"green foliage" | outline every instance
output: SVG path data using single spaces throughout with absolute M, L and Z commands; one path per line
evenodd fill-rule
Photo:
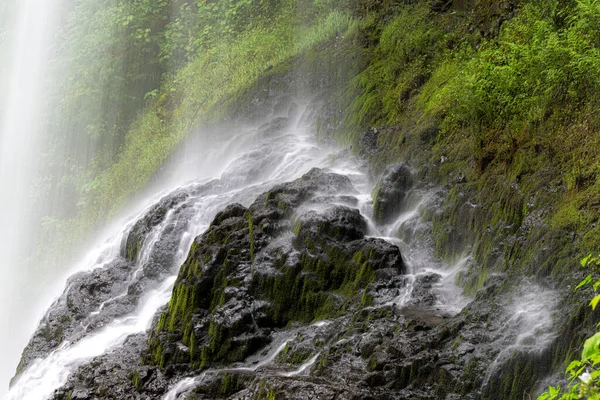
M 298 14 L 299 1 L 263 1 L 232 0 L 223 2 L 150 0 L 115 2 L 82 0 L 77 5 L 64 29 L 63 53 L 57 69 L 65 69 L 64 78 L 56 94 L 58 107 L 56 121 L 52 122 L 58 132 L 71 132 L 52 141 L 48 155 L 55 167 L 50 168 L 48 181 L 61 181 L 60 190 L 68 200 L 68 214 L 49 215 L 44 221 L 44 240 L 46 244 L 60 240 L 77 245 L 91 227 L 104 221 L 118 211 L 131 195 L 142 188 L 191 131 L 201 125 L 219 120 L 239 94 L 253 85 L 264 72 L 313 48 L 318 44 L 348 30 L 351 25 L 349 17 L 322 2 L 308 2 Z M 76 149 L 77 156 L 63 156 L 71 147 Z
M 349 125 L 355 124 L 364 125 L 368 121 L 372 123 L 389 122 L 397 120 L 412 90 L 416 89 L 427 73 L 432 54 L 435 54 L 435 46 L 439 42 L 442 32 L 429 17 L 429 10 L 427 3 L 419 2 L 401 8 L 398 15 L 388 24 L 383 28 L 378 45 L 373 56 L 373 62 L 358 76 L 353 84 L 359 92 L 348 113 Z
M 337 32 L 347 28 L 349 20 L 341 14 L 334 12 L 310 27 L 298 28 L 300 40 L 296 40 L 298 30 L 291 29 L 289 23 L 265 27 L 258 27 L 239 35 L 233 43 L 225 41 L 219 43 L 187 64 L 162 90 L 153 106 L 139 118 L 134 127 L 127 135 L 125 143 L 118 160 L 107 169 L 96 176 L 85 195 L 86 212 L 91 212 L 94 218 L 119 208 L 130 194 L 145 186 L 148 180 L 189 132 L 201 122 L 220 117 L 219 109 L 232 95 L 253 83 L 264 70 L 308 49 L 320 41 Z
M 531 2 L 524 5 L 517 16 L 503 27 L 497 40 L 484 41 L 475 52 L 468 45 L 441 64 L 433 74 L 436 79 L 428 88 L 424 111 L 430 116 L 443 115 L 441 131 L 448 140 L 456 140 L 458 135 L 467 132 L 472 152 L 479 168 L 484 169 L 493 161 L 508 165 L 516 161 L 517 153 L 529 147 L 550 148 L 561 153 L 566 151 L 565 144 L 554 141 L 554 130 L 573 122 L 582 108 L 589 104 L 600 105 L 598 93 L 600 86 L 600 50 L 597 46 L 597 33 L 600 26 L 594 17 L 598 5 L 593 2 L 578 2 L 574 10 L 558 9 L 552 2 Z M 577 187 L 580 171 L 575 168 L 570 187 Z M 565 26 L 556 22 L 566 15 L 568 22 Z
M 597 332 L 587 339 L 584 344 L 580 359 L 572 361 L 567 367 L 565 371 L 569 378 L 569 386 L 563 389 L 559 386 L 555 387 L 549 387 L 548 390 L 538 397 L 538 400 L 548 400 L 559 399 L 564 400 L 588 398 L 589 399 L 600 399 L 600 332 Z M 600 256 L 589 254 L 581 262 L 582 267 L 592 268 L 596 275 L 600 266 Z M 590 273 L 576 286 L 575 290 L 592 285 L 595 292 L 600 286 L 600 279 L 594 279 Z M 600 296 L 595 296 L 589 304 L 594 310 L 600 298 Z

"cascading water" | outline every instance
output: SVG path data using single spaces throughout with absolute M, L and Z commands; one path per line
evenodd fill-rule
M 308 125 L 297 121 L 311 119 L 290 113 L 286 116 L 269 115 L 271 122 L 261 126 L 224 130 L 214 145 L 205 147 L 195 162 L 168 166 L 169 171 L 196 170 L 200 180 L 176 183 L 178 173 L 165 173 L 165 185 L 175 185 L 175 189 L 150 196 L 139 210 L 101 245 L 92 250 L 79 265 L 78 272 L 69 278 L 64 293 L 54 301 L 25 351 L 23 361 L 24 369 L 9 392 L 7 400 L 45 399 L 66 383 L 74 372 L 99 356 L 111 353 L 126 345 L 131 335 L 143 335 L 161 307 L 169 301 L 179 267 L 185 260 L 194 239 L 207 229 L 217 212 L 233 202 L 249 205 L 261 193 L 267 192 L 276 184 L 297 179 L 314 167 L 319 167 L 349 178 L 357 192 L 337 193 L 337 197 L 317 196 L 298 213 L 308 215 L 326 213 L 335 204 L 353 203 L 367 220 L 366 224 L 371 240 L 383 240 L 401 248 L 408 269 L 398 282 L 387 289 L 379 306 L 401 309 L 406 316 L 417 315 L 418 320 L 434 324 L 460 311 L 468 301 L 455 285 L 456 274 L 471 260 L 467 255 L 452 267 L 434 257 L 429 224 L 423 221 L 422 212 L 435 207 L 437 193 L 430 190 L 413 190 L 409 195 L 403 212 L 387 225 L 377 227 L 371 220 L 371 183 L 364 167 L 346 154 L 341 156 L 337 150 L 317 147 Z M 351 321 L 343 319 L 339 321 L 322 321 L 306 327 L 275 332 L 270 346 L 241 363 L 222 369 L 208 369 L 198 376 L 184 376 L 169 385 L 170 390 L 164 392 L 164 399 L 185 398 L 186 394 L 222 373 L 252 373 L 267 377 L 285 379 L 303 379 L 327 352 L 337 352 L 352 343 L 361 348 L 371 339 L 369 335 L 354 334 L 348 337 L 340 334 Z M 530 304 L 528 299 L 523 306 L 517 305 L 518 320 L 508 320 L 512 330 L 499 343 L 517 350 L 527 343 L 531 347 L 548 345 L 548 340 L 532 343 L 528 338 L 539 330 L 550 331 L 552 325 L 545 318 L 540 329 L 535 319 L 548 315 L 545 307 L 537 302 Z M 312 349 L 295 367 L 279 365 L 278 358 L 290 346 L 310 346 L 321 335 L 328 338 L 329 347 Z M 496 361 L 500 363 L 504 353 L 500 352 Z
M 2 323 L 0 330 L 0 351 L 2 355 L 0 366 L 0 395 L 6 390 L 20 353 L 19 349 L 24 345 L 44 292 L 44 283 L 34 279 L 36 273 L 26 262 L 32 242 L 32 227 L 37 223 L 30 218 L 37 213 L 31 209 L 36 170 L 40 168 L 38 161 L 43 138 L 44 103 L 39 100 L 47 82 L 45 76 L 57 10 L 57 1 L 37 0 L 6 1 L 0 9 L 0 21 L 12 22 L 1 27 L 0 40 L 2 72 L 0 79 L 1 106 L 0 115 L 0 184 L 2 191 L 0 198 L 0 246 L 2 279 L 0 285 L 0 319 Z
M 73 328 L 68 339 L 39 353 L 44 357 L 29 360 L 28 366 L 9 393 L 8 399 L 39 399 L 48 396 L 65 382 L 69 375 L 78 365 L 123 343 L 127 336 L 147 329 L 157 309 L 168 301 L 178 267 L 184 261 L 193 238 L 205 230 L 217 211 L 233 202 L 248 203 L 257 195 L 277 183 L 296 178 L 316 166 L 327 166 L 331 151 L 317 148 L 305 130 L 295 128 L 291 121 L 284 135 L 259 129 L 249 129 L 233 135 L 229 142 L 236 145 L 228 148 L 228 154 L 211 165 L 214 171 L 223 171 L 220 179 L 186 184 L 167 195 L 165 205 L 151 205 L 127 223 L 124 229 L 86 257 L 92 265 L 81 264 L 82 274 L 109 272 L 119 267 L 119 260 L 129 257 L 136 262 L 128 268 L 126 283 L 120 282 L 98 297 L 97 304 L 90 304 L 89 311 L 83 321 Z M 161 221 L 143 233 L 139 257 L 127 255 L 128 239 L 139 226 L 145 226 L 147 216 L 152 216 L 157 207 L 165 207 Z M 69 281 L 65 294 L 57 299 L 44 319 L 56 318 L 68 309 L 69 296 L 81 288 L 76 275 Z M 134 288 L 145 291 L 132 304 L 127 295 Z
M 90 276 L 123 272 L 112 277 L 112 286 L 96 290 L 96 299 L 90 301 L 79 322 L 59 331 L 63 337 L 53 346 L 47 346 L 36 349 L 35 356 L 25 360 L 26 368 L 10 392 L 8 399 L 38 399 L 48 396 L 65 382 L 77 366 L 123 344 L 127 336 L 147 329 L 157 309 L 168 301 L 177 270 L 185 258 L 193 238 L 206 229 L 216 212 L 232 202 L 248 204 L 260 193 L 279 183 L 297 178 L 315 166 L 323 167 L 350 177 L 358 191 L 359 207 L 368 217 L 371 185 L 364 170 L 351 160 L 333 156 L 332 150 L 321 149 L 316 146 L 306 125 L 296 123 L 297 118 L 290 118 L 286 125 L 276 130 L 270 125 L 252 129 L 243 129 L 223 141 L 220 149 L 206 149 L 213 153 L 225 150 L 226 154 L 209 161 L 201 175 L 208 169 L 221 175 L 219 179 L 204 178 L 202 182 L 185 184 L 166 195 L 160 195 L 140 212 L 126 224 L 122 230 L 86 257 L 88 261 L 80 266 L 81 271 L 69 280 L 65 293 L 57 299 L 42 322 L 39 330 L 52 329 L 52 320 L 66 320 L 71 318 L 69 303 L 77 293 L 94 285 L 89 283 Z M 318 354 L 314 354 L 295 370 L 278 372 L 282 376 L 294 376 L 302 373 L 316 361 Z M 188 379 L 173 388 L 174 392 L 185 391 L 195 381 Z M 404 221 L 416 218 L 418 213 L 410 210 L 407 215 L 399 218 Z M 250 369 L 254 369 L 274 359 L 271 354 Z M 411 293 L 407 292 L 403 296 L 410 299 Z M 328 324 L 320 323 L 314 329 Z
M 434 332 L 432 342 L 441 349 L 444 339 L 437 341 L 435 329 L 445 318 L 456 317 L 460 324 L 460 312 L 470 301 L 456 285 L 457 275 L 474 261 L 468 252 L 452 266 L 436 257 L 430 223 L 424 215 L 441 204 L 439 189 L 415 186 L 391 221 L 383 223 L 373 216 L 372 183 L 367 168 L 349 154 L 318 146 L 313 137 L 314 110 L 294 104 L 284 111 L 264 116 L 265 125 L 215 128 L 213 132 L 200 132 L 190 139 L 169 165 L 163 169 L 131 208 L 131 217 L 115 222 L 104 240 L 77 265 L 62 294 L 56 296 L 22 355 L 22 369 L 6 398 L 12 400 L 43 399 L 55 395 L 87 365 L 102 365 L 101 357 L 118 352 L 144 336 L 171 297 L 179 268 L 186 260 L 196 238 L 207 230 L 216 215 L 233 202 L 248 206 L 259 196 L 281 183 L 301 179 L 316 166 L 349 181 L 352 189 L 318 193 L 294 211 L 299 221 L 322 222 L 319 218 L 341 209 L 348 225 L 365 220 L 366 238 L 362 238 L 362 226 L 343 226 L 341 230 L 364 245 L 378 244 L 391 252 L 401 249 L 402 274 L 394 274 L 397 263 L 377 271 L 379 297 L 371 301 L 365 288 L 357 315 L 344 315 L 304 326 L 288 325 L 269 330 L 269 343 L 242 361 L 197 372 L 192 370 L 171 377 L 152 395 L 167 400 L 182 399 L 191 391 L 223 373 L 239 373 L 288 382 L 313 383 L 309 376 L 332 360 L 346 372 L 335 376 L 321 375 L 321 382 L 336 381 L 346 387 L 360 381 L 359 387 L 380 385 L 392 369 L 385 363 L 393 358 L 399 376 L 392 386 L 405 387 L 404 377 L 413 376 L 428 348 L 418 347 L 429 340 L 425 332 Z M 44 86 L 44 70 L 53 28 L 55 1 L 25 0 L 9 11 L 19 16 L 12 28 L 0 32 L 0 45 L 11 61 L 5 62 L 0 139 L 0 184 L 9 196 L 0 196 L 0 250 L 5 287 L 0 286 L 1 316 L 5 328 L 0 335 L 3 357 L 0 367 L 0 387 L 5 388 L 18 362 L 18 355 L 35 321 L 35 305 L 45 294 L 36 293 L 45 281 L 32 279 L 35 272 L 22 267 L 34 222 L 22 217 L 28 213 L 30 191 L 36 170 L 42 167 L 37 162 L 43 135 L 38 117 L 45 114 L 37 99 Z M 514 352 L 534 352 L 547 347 L 554 338 L 551 310 L 556 308 L 555 293 L 530 283 L 520 288 L 513 302 L 504 302 L 490 324 L 497 323 L 503 334 L 465 328 L 467 336 L 488 338 L 482 359 L 492 357 L 481 374 L 488 385 L 490 375 L 499 371 Z M 457 339 L 446 352 L 446 359 L 458 359 L 477 350 L 469 343 L 459 343 Z M 270 243 L 274 248 L 291 239 L 291 231 Z M 361 281 L 359 273 L 351 288 L 358 293 Z M 332 298 L 348 295 L 339 287 Z M 351 259 L 363 261 L 362 249 Z M 260 329 L 252 313 L 253 328 Z M 354 399 L 367 392 L 355 392 Z

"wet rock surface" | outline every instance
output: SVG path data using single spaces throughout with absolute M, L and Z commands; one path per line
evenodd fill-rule
M 314 168 L 298 180 L 276 186 L 261 196 L 247 209 L 239 204 L 231 205 L 217 215 L 208 230 L 194 242 L 190 253 L 180 272 L 168 310 L 160 316 L 158 323 L 151 331 L 147 361 L 163 367 L 203 369 L 211 366 L 240 361 L 268 342 L 270 329 L 283 327 L 293 321 L 308 322 L 319 316 L 328 317 L 361 302 L 360 295 L 375 280 L 375 270 L 386 269 L 392 274 L 402 274 L 404 265 L 398 248 L 382 240 L 364 239 L 366 222 L 357 210 L 342 205 L 304 208 L 306 202 L 317 195 L 355 192 L 348 178 Z M 362 301 L 370 301 L 365 291 Z
M 181 234 L 186 228 L 191 214 L 187 200 L 193 191 L 203 191 L 202 184 L 187 192 L 178 191 L 162 198 L 158 203 L 148 209 L 123 238 L 120 255 L 105 263 L 100 260 L 96 268 L 89 271 L 79 272 L 68 279 L 65 292 L 52 305 L 24 350 L 17 374 L 29 365 L 34 360 L 45 356 L 65 342 L 75 343 L 87 334 L 100 329 L 118 317 L 129 314 L 139 306 L 141 295 L 154 286 L 167 274 L 172 271 L 179 245 Z M 152 251 L 147 252 L 149 256 L 141 261 L 140 254 L 143 246 L 152 246 Z M 165 225 L 159 230 L 155 229 L 161 224 Z
M 355 399 L 512 398 L 525 386 L 549 372 L 548 351 L 540 351 L 540 341 L 553 339 L 535 332 L 551 329 L 534 318 L 533 325 L 521 308 L 534 297 L 547 296 L 544 292 L 528 294 L 506 289 L 506 276 L 492 275 L 474 300 L 455 316 L 439 308 L 436 290 L 442 276 L 429 272 L 410 277 L 397 247 L 381 239 L 367 237 L 367 223 L 360 213 L 345 202 L 322 202 L 315 199 L 353 198 L 354 188 L 347 178 L 315 168 L 296 181 L 278 185 L 257 198 L 249 207 L 233 203 L 217 214 L 207 231 L 195 240 L 175 284 L 171 301 L 157 313 L 149 333 L 130 336 L 124 345 L 79 367 L 65 385 L 54 393 L 54 399 L 153 399 L 166 398 L 209 399 Z M 529 374 L 520 382 L 502 367 L 517 365 Z M 412 296 L 399 308 L 396 300 L 410 287 Z M 178 391 L 172 390 L 187 377 L 187 383 Z
M 159 398 L 167 390 L 168 381 L 163 372 L 156 368 L 141 365 L 139 355 L 146 344 L 146 335 L 141 334 L 128 337 L 122 348 L 98 357 L 91 362 L 81 366 L 73 373 L 66 385 L 56 391 L 54 395 L 54 399 L 120 399 L 133 400 L 151 398 Z M 144 392 L 140 393 L 137 389 L 144 385 Z
M 390 167 L 384 172 L 383 176 L 378 183 L 373 192 L 373 217 L 376 223 L 381 224 L 389 223 L 393 217 L 398 215 L 401 210 L 408 191 L 412 185 L 412 174 L 407 163 L 401 163 Z

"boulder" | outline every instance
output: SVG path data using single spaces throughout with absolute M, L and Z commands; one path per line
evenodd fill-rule
M 373 202 L 373 218 L 376 224 L 384 224 L 392 222 L 392 219 L 399 214 L 402 210 L 407 193 L 412 185 L 412 174 L 409 167 L 406 163 L 401 163 L 390 167 L 386 170 L 374 189 L 372 194 Z
M 217 214 L 207 231 L 196 239 L 186 261 L 180 270 L 168 309 L 159 316 L 151 330 L 145 362 L 162 367 L 201 369 L 243 360 L 270 340 L 268 332 L 275 328 L 281 328 L 295 321 L 304 323 L 341 314 L 345 310 L 368 303 L 377 296 L 378 278 L 401 275 L 406 270 L 398 247 L 380 239 L 365 238 L 367 223 L 356 209 L 341 205 L 316 204 L 312 198 L 355 192 L 349 178 L 314 168 L 299 179 L 276 186 L 260 196 L 247 208 L 235 203 Z M 387 274 L 377 274 L 377 270 L 386 270 Z

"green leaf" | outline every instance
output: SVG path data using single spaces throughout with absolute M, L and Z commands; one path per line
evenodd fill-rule
M 592 275 L 590 274 L 580 282 L 575 288 L 575 290 L 576 290 L 588 284 L 592 281 Z
M 587 265 L 592 256 L 592 254 L 590 253 L 580 261 L 581 266 L 584 267 Z
M 570 377 L 569 379 L 570 383 L 573 383 L 576 379 L 579 376 L 583 373 L 586 367 L 586 365 L 582 364 L 579 368 L 570 372 Z
M 581 361 L 577 360 L 575 360 L 571 362 L 566 369 L 566 372 L 570 374 L 574 369 L 579 367 L 582 365 Z
M 597 305 L 600 300 L 600 295 L 596 295 L 590 302 L 590 305 L 594 311 Z
M 581 359 L 584 361 L 590 358 L 595 354 L 597 354 L 600 350 L 599 346 L 600 342 L 600 331 L 589 338 L 585 341 Z
M 553 400 L 557 398 L 560 393 L 560 386 L 555 386 L 557 387 L 549 386 L 548 391 L 540 395 L 537 399 L 538 400 Z

